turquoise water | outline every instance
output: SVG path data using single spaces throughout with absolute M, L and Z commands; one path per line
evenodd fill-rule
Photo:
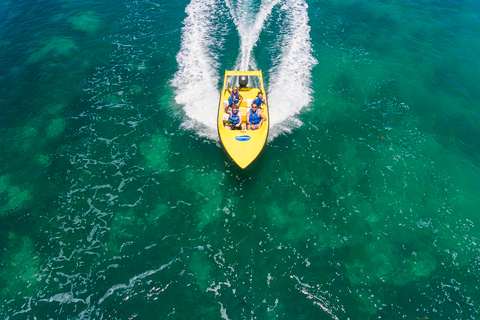
M 339 1 L 272 0 L 108 1 L 19 1 L 4 1 L 0 6 L 0 127 L 2 155 L 0 162 L 0 315 L 5 319 L 473 319 L 479 314 L 480 200 L 480 93 L 480 7 L 476 1 Z M 215 129 L 216 111 L 224 69 L 258 68 L 264 71 L 272 126 L 267 149 L 260 159 L 245 173 L 235 168 L 220 148 Z

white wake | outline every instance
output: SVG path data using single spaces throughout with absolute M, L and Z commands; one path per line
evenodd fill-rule
M 217 60 L 213 53 L 213 45 L 218 46 L 218 41 L 215 37 L 219 26 L 216 22 L 216 0 L 192 0 L 185 10 L 187 14 L 182 31 L 182 38 L 181 49 L 177 55 L 178 69 L 171 84 L 176 88 L 175 102 L 183 106 L 185 113 L 188 118 L 183 124 L 184 128 L 197 130 L 200 135 L 216 140 L 216 117 L 220 94 L 217 85 L 219 77 Z
M 276 22 L 281 25 L 277 46 L 281 49 L 279 56 L 273 59 L 273 67 L 264 73 L 269 73 L 270 83 L 266 84 L 271 128 L 269 141 L 283 133 L 289 132 L 302 124 L 296 115 L 312 101 L 311 71 L 317 62 L 312 53 L 307 5 L 305 0 L 262 0 L 259 5 L 257 0 L 192 0 L 186 9 L 187 16 L 182 29 L 182 43 L 177 59 L 179 69 L 172 82 L 176 90 L 176 102 L 182 106 L 188 119 L 182 124 L 185 128 L 197 130 L 198 134 L 217 141 L 216 123 L 219 95 L 218 81 L 223 72 L 218 70 L 218 55 L 225 41 L 226 33 L 222 34 L 227 24 L 218 17 L 221 6 L 226 6 L 237 30 L 240 39 L 239 52 L 234 69 L 241 70 L 257 70 L 257 64 L 252 54 L 266 23 L 274 10 L 279 10 L 284 19 Z
M 240 55 L 237 61 L 236 67 L 239 70 L 253 70 L 257 69 L 256 63 L 251 55 L 266 21 L 270 15 L 274 6 L 278 4 L 281 0 L 262 0 L 259 10 L 255 15 L 253 12 L 253 0 L 240 0 L 234 5 L 231 0 L 226 0 L 226 4 L 229 9 L 235 25 L 240 37 Z
M 283 22 L 281 34 L 281 53 L 278 59 L 277 65 L 270 71 L 271 74 L 268 95 L 270 108 L 270 139 L 272 139 L 280 134 L 291 131 L 291 129 L 302 124 L 295 116 L 297 114 L 312 101 L 313 90 L 311 88 L 311 71 L 318 61 L 313 57 L 310 36 L 310 30 L 308 14 L 307 10 L 308 6 L 305 0 L 288 0 L 283 3 L 281 8 L 286 14 Z

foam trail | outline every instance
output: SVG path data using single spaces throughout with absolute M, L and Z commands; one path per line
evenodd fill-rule
M 241 70 L 257 69 L 256 64 L 251 54 L 256 44 L 257 43 L 265 22 L 273 10 L 274 6 L 278 4 L 281 0 L 263 0 L 258 13 L 254 15 L 252 13 L 253 7 L 252 0 L 240 0 L 237 4 L 233 5 L 231 0 L 226 0 L 226 4 L 229 9 L 240 37 L 240 51 L 241 49 L 240 60 L 236 67 Z
M 292 128 L 297 127 L 302 124 L 298 119 L 294 117 L 297 114 L 312 101 L 311 76 L 311 71 L 318 61 L 312 55 L 312 51 L 310 39 L 310 30 L 308 14 L 307 10 L 308 6 L 305 0 L 286 0 L 280 9 L 285 12 L 284 24 L 280 33 L 284 35 L 281 41 L 281 52 L 278 63 L 270 72 L 272 81 L 268 93 L 269 105 L 272 106 L 270 112 L 270 123 L 271 127 L 269 141 L 285 132 L 290 132 Z
M 256 10 L 255 0 L 238 0 L 237 4 L 230 0 L 224 0 L 240 36 L 240 53 L 234 69 L 240 70 L 257 69 L 252 53 L 267 20 L 275 6 L 282 3 L 280 10 L 284 17 L 279 40 L 281 52 L 274 66 L 270 71 L 272 82 L 267 90 L 270 109 L 270 140 L 279 135 L 301 125 L 295 115 L 312 101 L 311 70 L 317 62 L 312 53 L 306 0 L 263 0 Z M 222 49 L 222 45 L 225 40 L 219 32 L 226 23 L 219 21 L 218 14 L 221 6 L 217 0 L 192 0 L 186 9 L 187 16 L 184 21 L 181 49 L 177 55 L 178 69 L 171 84 L 176 88 L 176 102 L 183 106 L 187 119 L 181 126 L 196 130 L 198 134 L 214 140 L 218 139 L 216 131 L 216 120 L 219 96 L 218 85 L 219 76 L 218 71 L 217 52 Z
M 217 140 L 216 127 L 217 106 L 219 101 L 218 80 L 218 64 L 214 55 L 213 44 L 218 48 L 220 42 L 215 37 L 217 25 L 216 0 L 192 0 L 185 10 L 187 14 L 182 31 L 182 38 L 181 49 L 177 55 L 178 69 L 171 84 L 177 88 L 175 101 L 182 106 L 189 119 L 181 125 L 188 129 L 197 129 L 198 134 Z

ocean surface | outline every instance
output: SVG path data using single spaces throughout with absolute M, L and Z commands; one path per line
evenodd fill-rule
M 480 318 L 480 2 L 472 0 L 175 0 L 3 0 L 0 11 L 0 319 L 476 319 Z M 268 146 L 260 158 L 246 171 L 239 170 L 224 154 L 216 134 L 216 114 L 224 70 L 261 69 L 264 74 L 271 124 Z

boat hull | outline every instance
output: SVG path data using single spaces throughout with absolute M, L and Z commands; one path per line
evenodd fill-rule
M 259 77 L 259 86 L 252 87 L 240 88 L 239 93 L 244 98 L 240 106 L 240 112 L 242 115 L 242 121 L 246 126 L 246 115 L 250 106 L 250 102 L 256 98 L 258 92 L 262 92 L 265 99 L 267 98 L 263 88 L 263 80 L 261 71 L 225 71 L 224 85 L 221 94 L 218 112 L 217 126 L 220 140 L 225 151 L 228 155 L 241 169 L 245 169 L 257 159 L 266 145 L 269 128 L 269 122 L 268 105 L 264 104 L 262 108 L 262 113 L 266 116 L 266 120 L 262 124 L 262 128 L 255 130 L 229 130 L 224 126 L 228 115 L 224 110 L 224 101 L 229 99 L 230 95 L 226 87 L 228 77 L 244 75 L 251 77 Z

